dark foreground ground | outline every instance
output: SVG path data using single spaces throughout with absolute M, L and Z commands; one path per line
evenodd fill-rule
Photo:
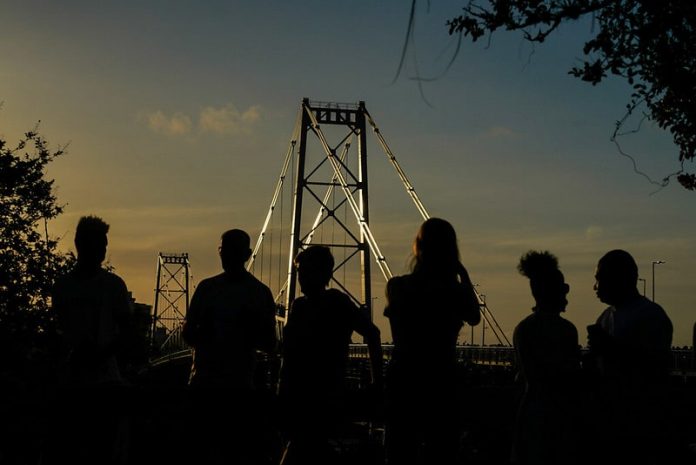
M 208 419 L 217 418 L 215 411 L 209 416 L 201 414 L 186 385 L 189 363 L 188 359 L 178 359 L 143 372 L 133 378 L 133 386 L 113 391 L 104 391 L 90 398 L 94 425 L 77 424 L 71 408 L 72 402 L 83 394 L 53 388 L 49 385 L 5 386 L 0 407 L 0 465 L 11 464 L 90 463 L 76 445 L 116 439 L 116 454 L 111 463 L 134 464 L 191 464 L 206 463 L 195 437 Z M 462 367 L 463 390 L 461 398 L 470 400 L 462 406 L 461 464 L 508 464 L 515 413 L 520 394 L 512 368 L 503 366 L 471 366 Z M 368 408 L 368 394 L 361 386 L 362 367 L 359 361 L 351 371 L 350 377 L 353 421 L 334 445 L 341 458 L 340 465 L 367 465 L 383 463 L 383 429 L 378 409 Z M 696 442 L 696 378 L 684 375 L 672 377 L 669 401 L 669 442 L 665 446 L 665 464 L 696 464 L 696 455 L 690 452 L 689 445 Z M 262 439 L 270 463 L 277 459 L 282 450 L 279 436 L 275 433 L 276 415 L 280 408 L 274 395 L 268 391 L 260 393 L 254 401 L 258 409 L 257 415 L 267 427 L 267 433 Z M 106 429 L 98 420 L 100 412 L 122 418 L 115 429 Z

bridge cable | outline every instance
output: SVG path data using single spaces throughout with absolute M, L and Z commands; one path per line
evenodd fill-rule
M 408 178 L 398 162 L 395 156 L 387 144 L 380 130 L 367 110 L 363 109 L 365 115 L 368 122 L 372 127 L 384 152 L 395 169 L 405 188 L 408 194 L 411 198 L 422 217 L 425 220 L 429 219 L 429 214 L 426 209 Z
M 311 227 L 306 239 L 303 241 L 307 244 L 311 244 L 313 240 L 316 231 L 322 221 L 323 216 L 326 209 L 325 205 L 327 204 L 336 186 L 330 185 L 325 193 L 322 203 Z M 276 302 L 280 299 L 286 290 L 289 284 L 289 280 L 287 278 L 276 296 Z M 349 139 L 341 154 L 341 161 L 346 160 L 347 152 L 351 145 Z M 331 183 L 337 182 L 337 180 L 334 173 Z M 294 180 L 294 173 L 293 170 L 292 175 Z M 294 187 L 294 182 L 292 184 Z
M 335 151 L 330 148 L 313 112 L 306 108 L 305 109 L 311 121 L 313 130 L 318 137 L 331 164 L 349 205 L 371 250 L 375 256 L 376 261 L 386 281 L 388 281 L 393 275 L 366 221 L 360 214 L 360 210 L 341 171 L 341 166 L 336 157 Z
M 274 214 L 271 221 L 269 239 L 270 243 L 269 266 L 268 280 L 269 288 L 272 284 L 273 278 L 273 262 L 274 240 L 274 220 L 278 216 Z
M 481 313 L 484 318 L 485 322 L 487 322 L 489 326 L 489 327 L 495 336 L 498 341 L 498 343 L 502 344 L 502 340 L 498 334 L 495 327 L 492 325 L 488 315 L 489 312 L 487 312 L 482 309 Z
M 254 264 L 256 256 L 260 248 L 267 230 L 269 222 L 273 213 L 278 197 L 281 192 L 291 159 L 294 159 L 294 150 L 299 134 L 301 122 L 300 114 L 298 112 L 290 143 L 288 147 L 282 169 L 275 188 L 270 207 L 266 216 L 263 226 L 253 250 L 252 255 L 247 266 L 247 271 L 251 270 Z
M 338 180 L 334 172 L 331 182 L 331 185 L 327 189 L 324 196 L 318 212 L 316 216 L 306 240 L 307 244 L 311 243 L 316 229 L 319 225 L 322 219 L 326 209 L 327 204 L 332 195 L 334 195 L 335 189 L 334 185 Z M 350 145 L 350 139 L 345 145 L 341 153 L 340 158 L 341 162 L 345 162 Z
M 280 242 L 278 262 L 278 268 L 277 289 L 280 290 L 281 286 L 281 282 L 283 259 L 282 261 L 283 253 L 283 244 L 284 240 L 283 235 L 284 213 L 284 195 L 285 194 L 281 193 L 280 200 L 280 211 L 279 242 Z
M 377 137 L 382 149 L 395 169 L 404 186 L 419 212 L 424 220 L 428 219 L 429 215 L 413 186 L 388 145 L 380 130 L 377 126 L 374 120 L 366 109 L 363 110 L 367 120 Z M 487 312 L 493 319 L 495 325 L 501 333 L 506 342 L 510 345 L 512 345 L 486 305 Z M 482 302 L 480 295 L 476 289 L 474 289 L 477 297 Z M 497 335 L 500 343 L 503 343 Z
M 282 169 L 275 188 L 270 207 L 267 214 L 261 231 L 254 248 L 247 267 L 248 272 L 254 264 L 257 255 L 262 245 L 277 202 L 283 186 L 287 172 L 294 150 L 296 140 L 292 140 L 288 149 Z
M 483 309 L 484 307 L 487 314 L 488 314 L 497 328 L 500 332 L 503 338 L 509 347 L 513 345 L 511 343 L 500 326 L 498 322 L 493 314 L 485 303 L 484 301 L 483 305 Z M 500 343 L 502 343 L 502 340 L 498 337 Z

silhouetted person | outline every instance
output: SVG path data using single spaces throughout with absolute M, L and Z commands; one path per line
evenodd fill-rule
M 251 257 L 250 238 L 244 231 L 233 229 L 222 234 L 219 253 L 224 272 L 200 282 L 193 295 L 186 317 L 182 334 L 186 342 L 193 347 L 193 361 L 189 383 L 193 392 L 196 412 L 199 422 L 196 426 L 201 442 L 197 446 L 201 455 L 197 460 L 207 463 L 259 463 L 264 459 L 258 445 L 260 422 L 265 406 L 259 405 L 254 383 L 257 350 L 273 352 L 276 344 L 275 305 L 271 291 L 244 268 L 244 264 Z
M 694 323 L 692 331 L 692 364 L 691 369 L 696 369 L 696 323 Z
M 599 260 L 595 274 L 596 282 L 594 288 L 599 299 L 610 306 L 599 317 L 596 324 L 588 327 L 588 339 L 591 355 L 599 374 L 597 427 L 600 433 L 600 447 L 607 451 L 609 459 L 621 460 L 627 463 L 659 463 L 661 454 L 667 452 L 659 449 L 664 444 L 666 428 L 666 389 L 671 363 L 672 324 L 664 310 L 657 304 L 640 295 L 637 289 L 638 268 L 632 256 L 624 250 L 611 250 Z
M 580 368 L 580 356 L 577 330 L 573 324 L 559 315 L 566 310 L 569 287 L 558 267 L 557 258 L 548 252 L 531 251 L 521 257 L 518 267 L 519 272 L 529 278 L 531 290 L 536 303 L 531 314 L 521 321 L 515 329 L 513 339 L 518 361 L 520 379 L 524 385 L 524 392 L 517 415 L 512 460 L 514 464 L 562 464 L 577 463 L 576 436 L 573 426 L 577 418 L 573 407 Z
M 67 399 L 62 399 L 67 410 L 62 413 L 69 424 L 70 434 L 65 436 L 65 445 L 71 463 L 117 463 L 123 451 L 117 450 L 116 441 L 124 439 L 118 429 L 123 427 L 123 419 L 116 417 L 120 392 L 119 388 L 123 383 L 116 356 L 121 336 L 130 316 L 129 295 L 124 281 L 116 275 L 102 268 L 108 243 L 107 234 L 110 226 L 96 216 L 87 216 L 80 219 L 76 228 L 75 245 L 77 252 L 77 261 L 74 269 L 56 281 L 52 296 L 52 307 L 56 313 L 59 330 L 66 352 L 67 380 Z
M 389 319 L 394 342 L 393 354 L 386 375 L 387 408 L 386 413 L 386 451 L 389 465 L 414 464 L 450 464 L 455 460 L 459 437 L 459 401 L 456 383 L 456 345 L 459 332 L 465 322 L 475 326 L 480 320 L 479 303 L 466 269 L 460 262 L 456 235 L 452 226 L 443 219 L 431 218 L 422 224 L 413 245 L 412 274 L 393 278 L 388 282 L 386 290 L 387 304 L 384 314 Z
M 304 295 L 294 300 L 284 331 L 283 344 L 283 362 L 279 392 L 284 411 L 284 425 L 289 442 L 282 464 L 335 464 L 336 457 L 332 457 L 329 441 L 337 433 L 345 420 L 345 387 L 344 382 L 352 333 L 356 332 L 366 339 L 370 357 L 373 389 L 379 391 L 381 387 L 382 369 L 382 355 L 379 330 L 347 295 L 336 289 L 326 289 L 333 274 L 334 260 L 329 248 L 321 246 L 311 246 L 296 257 L 295 261 L 301 291 Z

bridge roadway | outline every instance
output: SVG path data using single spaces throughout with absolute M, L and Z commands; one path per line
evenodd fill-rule
M 515 353 L 514 348 L 507 346 L 489 346 L 461 345 L 457 347 L 458 359 L 461 363 L 483 366 L 509 367 L 514 369 L 515 363 Z M 673 375 L 680 376 L 696 377 L 696 362 L 695 351 L 687 349 L 674 349 L 672 353 L 673 357 Z M 191 349 L 183 349 L 152 360 L 150 367 L 156 367 L 166 363 L 180 363 L 191 358 Z M 366 344 L 350 344 L 349 355 L 352 360 L 368 360 L 368 352 Z M 385 364 L 390 360 L 393 347 L 390 343 L 382 345 Z M 588 349 L 582 349 L 584 354 Z

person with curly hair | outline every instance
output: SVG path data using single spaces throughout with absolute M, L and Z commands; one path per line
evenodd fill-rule
M 517 415 L 512 455 L 512 461 L 516 464 L 547 464 L 572 463 L 577 456 L 573 447 L 574 437 L 571 429 L 574 417 L 571 406 L 572 390 L 576 387 L 580 366 L 580 355 L 577 330 L 573 324 L 559 315 L 566 310 L 569 286 L 558 266 L 558 259 L 547 251 L 530 251 L 521 257 L 518 267 L 519 272 L 530 280 L 531 291 L 536 303 L 531 314 L 522 320 L 515 329 L 513 339 L 519 368 L 518 377 L 525 388 Z

